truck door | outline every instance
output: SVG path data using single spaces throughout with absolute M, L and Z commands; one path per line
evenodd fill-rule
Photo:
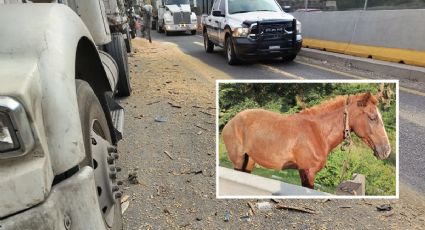
M 215 21 L 217 24 L 217 40 L 220 45 L 224 46 L 225 41 L 224 40 L 225 32 L 224 34 L 224 29 L 226 17 L 225 18 L 226 11 L 226 7 L 225 9 L 226 4 L 226 0 L 221 0 L 219 5 L 219 9 L 221 12 L 222 17 L 217 17 L 216 16 Z
M 210 39 L 214 41 L 214 42 L 218 42 L 218 24 L 217 17 L 213 15 L 213 11 L 215 11 L 219 10 L 219 6 L 220 0 L 215 0 L 210 14 L 207 19 L 207 31 Z

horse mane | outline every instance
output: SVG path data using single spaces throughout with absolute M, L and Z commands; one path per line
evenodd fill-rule
M 324 112 L 322 111 L 331 111 L 343 107 L 346 102 L 347 96 L 345 95 L 343 96 L 337 96 L 331 99 L 325 101 L 320 104 L 314 106 L 310 108 L 305 109 L 299 112 L 299 114 L 310 115 L 314 115 L 319 114 Z M 363 104 L 363 106 L 369 101 L 375 105 L 379 102 L 378 101 L 374 96 L 369 93 L 360 93 L 362 94 L 350 95 L 350 100 L 352 104 L 355 100 L 359 106 Z

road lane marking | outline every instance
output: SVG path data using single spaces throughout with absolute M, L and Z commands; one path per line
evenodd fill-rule
M 399 89 L 408 93 L 415 94 L 415 95 L 425 97 L 425 93 L 418 91 L 403 87 L 400 86 L 399 88 L 401 88 Z
M 313 64 L 308 63 L 300 61 L 295 61 L 296 63 L 309 66 L 315 68 L 326 71 L 341 75 L 357 79 L 362 80 L 370 80 L 372 79 L 368 78 L 363 77 L 348 73 L 343 72 L 336 70 L 331 69 Z M 425 97 L 425 93 L 415 90 L 407 88 L 401 86 L 398 88 L 402 91 L 419 96 Z
M 282 70 L 278 68 L 273 67 L 268 65 L 263 64 L 259 64 L 259 66 L 260 66 L 267 69 L 271 71 L 285 76 L 290 78 L 302 80 L 306 78 L 304 78 L 299 76 Z
M 195 44 L 200 46 L 204 46 L 204 44 L 200 42 L 192 42 Z
M 352 78 L 363 80 L 368 79 L 363 77 L 362 77 L 352 74 L 335 70 L 320 66 L 304 62 L 300 61 L 293 61 L 296 63 L 309 66 L 315 68 L 320 69 L 325 71 L 334 73 L 340 75 L 346 76 Z

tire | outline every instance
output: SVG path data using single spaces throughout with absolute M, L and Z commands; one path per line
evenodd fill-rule
M 285 62 L 291 62 L 296 58 L 297 54 L 294 54 L 290 55 L 282 57 L 282 60 Z
M 171 32 L 166 30 L 164 30 L 166 36 L 170 36 L 171 34 Z
M 233 44 L 232 39 L 232 38 L 230 35 L 226 37 L 225 50 L 227 61 L 228 64 L 230 65 L 234 65 L 238 64 L 239 61 L 236 55 Z
M 151 25 L 152 30 L 156 30 L 157 26 L 157 21 L 156 20 L 152 20 Z
M 113 33 L 111 42 L 105 45 L 106 52 L 112 56 L 116 62 L 118 66 L 119 70 L 119 77 L 117 85 L 117 91 L 118 89 L 117 95 L 124 97 L 130 96 L 132 91 L 131 87 L 130 78 L 128 67 L 128 60 L 125 43 L 123 37 L 121 33 Z
M 214 49 L 214 43 L 209 40 L 207 32 L 205 31 L 203 35 L 204 39 L 204 47 L 206 52 L 208 53 L 212 53 Z
M 157 32 L 160 33 L 164 33 L 164 31 L 162 27 L 160 26 L 158 22 L 156 24 Z
M 191 35 L 196 35 L 197 30 L 196 32 L 196 30 L 192 30 L 191 33 Z
M 132 51 L 132 45 L 131 41 L 132 37 L 130 33 L 130 29 L 128 27 L 126 30 L 127 39 L 125 39 L 125 42 L 127 53 L 131 53 Z
M 103 218 L 105 225 L 105 229 L 112 230 L 122 230 L 123 226 L 121 210 L 120 198 L 116 196 L 116 192 L 114 193 L 111 188 L 110 193 L 106 192 L 113 185 L 117 186 L 117 181 L 109 176 L 109 171 L 111 167 L 115 167 L 115 161 L 113 164 L 109 164 L 106 160 L 110 153 L 107 148 L 111 146 L 111 136 L 104 112 L 97 98 L 89 84 L 87 82 L 80 80 L 76 80 L 76 86 L 77 100 L 78 104 L 85 150 L 86 154 L 85 159 L 81 162 L 79 166 L 82 167 L 88 166 L 93 168 L 95 180 L 95 184 L 94 185 L 97 191 L 97 197 L 99 204 L 99 211 Z

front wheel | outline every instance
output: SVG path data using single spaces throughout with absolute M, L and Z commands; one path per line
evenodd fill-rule
M 159 25 L 159 22 L 157 22 L 156 25 L 156 29 L 158 33 L 163 33 L 164 32 L 163 28 Z
M 191 35 L 196 35 L 197 30 L 196 32 L 196 30 L 192 30 L 191 33 Z
M 131 53 L 132 51 L 132 45 L 131 40 L 132 38 L 131 33 L 129 28 L 128 28 L 125 30 L 127 38 L 126 37 L 125 42 L 127 53 Z
M 77 98 L 85 151 L 86 155 L 84 159 L 80 164 L 80 168 L 89 166 L 93 168 L 94 174 L 95 187 L 97 192 L 97 197 L 99 205 L 99 211 L 103 217 L 105 228 L 109 230 L 122 230 L 123 227 L 120 200 L 122 193 L 119 191 L 118 182 L 116 178 L 116 172 L 120 170 L 115 163 L 117 156 L 116 149 L 112 144 L 110 130 L 103 110 L 95 94 L 90 86 L 87 82 L 80 80 L 76 80 L 76 88 Z
M 132 91 L 131 87 L 130 78 L 128 67 L 128 60 L 127 51 L 124 39 L 121 33 L 113 33 L 111 42 L 105 45 L 105 50 L 106 48 L 107 53 L 111 55 L 117 64 L 119 73 L 119 76 L 117 84 L 118 96 L 124 96 L 122 97 L 130 96 Z
M 284 56 L 283 55 L 282 60 L 285 62 L 291 62 L 296 58 L 297 54 L 290 54 L 292 55 Z
M 230 65 L 236 65 L 239 61 L 237 57 L 234 49 L 233 42 L 231 36 L 227 36 L 225 46 L 225 50 L 227 59 L 227 63 Z

